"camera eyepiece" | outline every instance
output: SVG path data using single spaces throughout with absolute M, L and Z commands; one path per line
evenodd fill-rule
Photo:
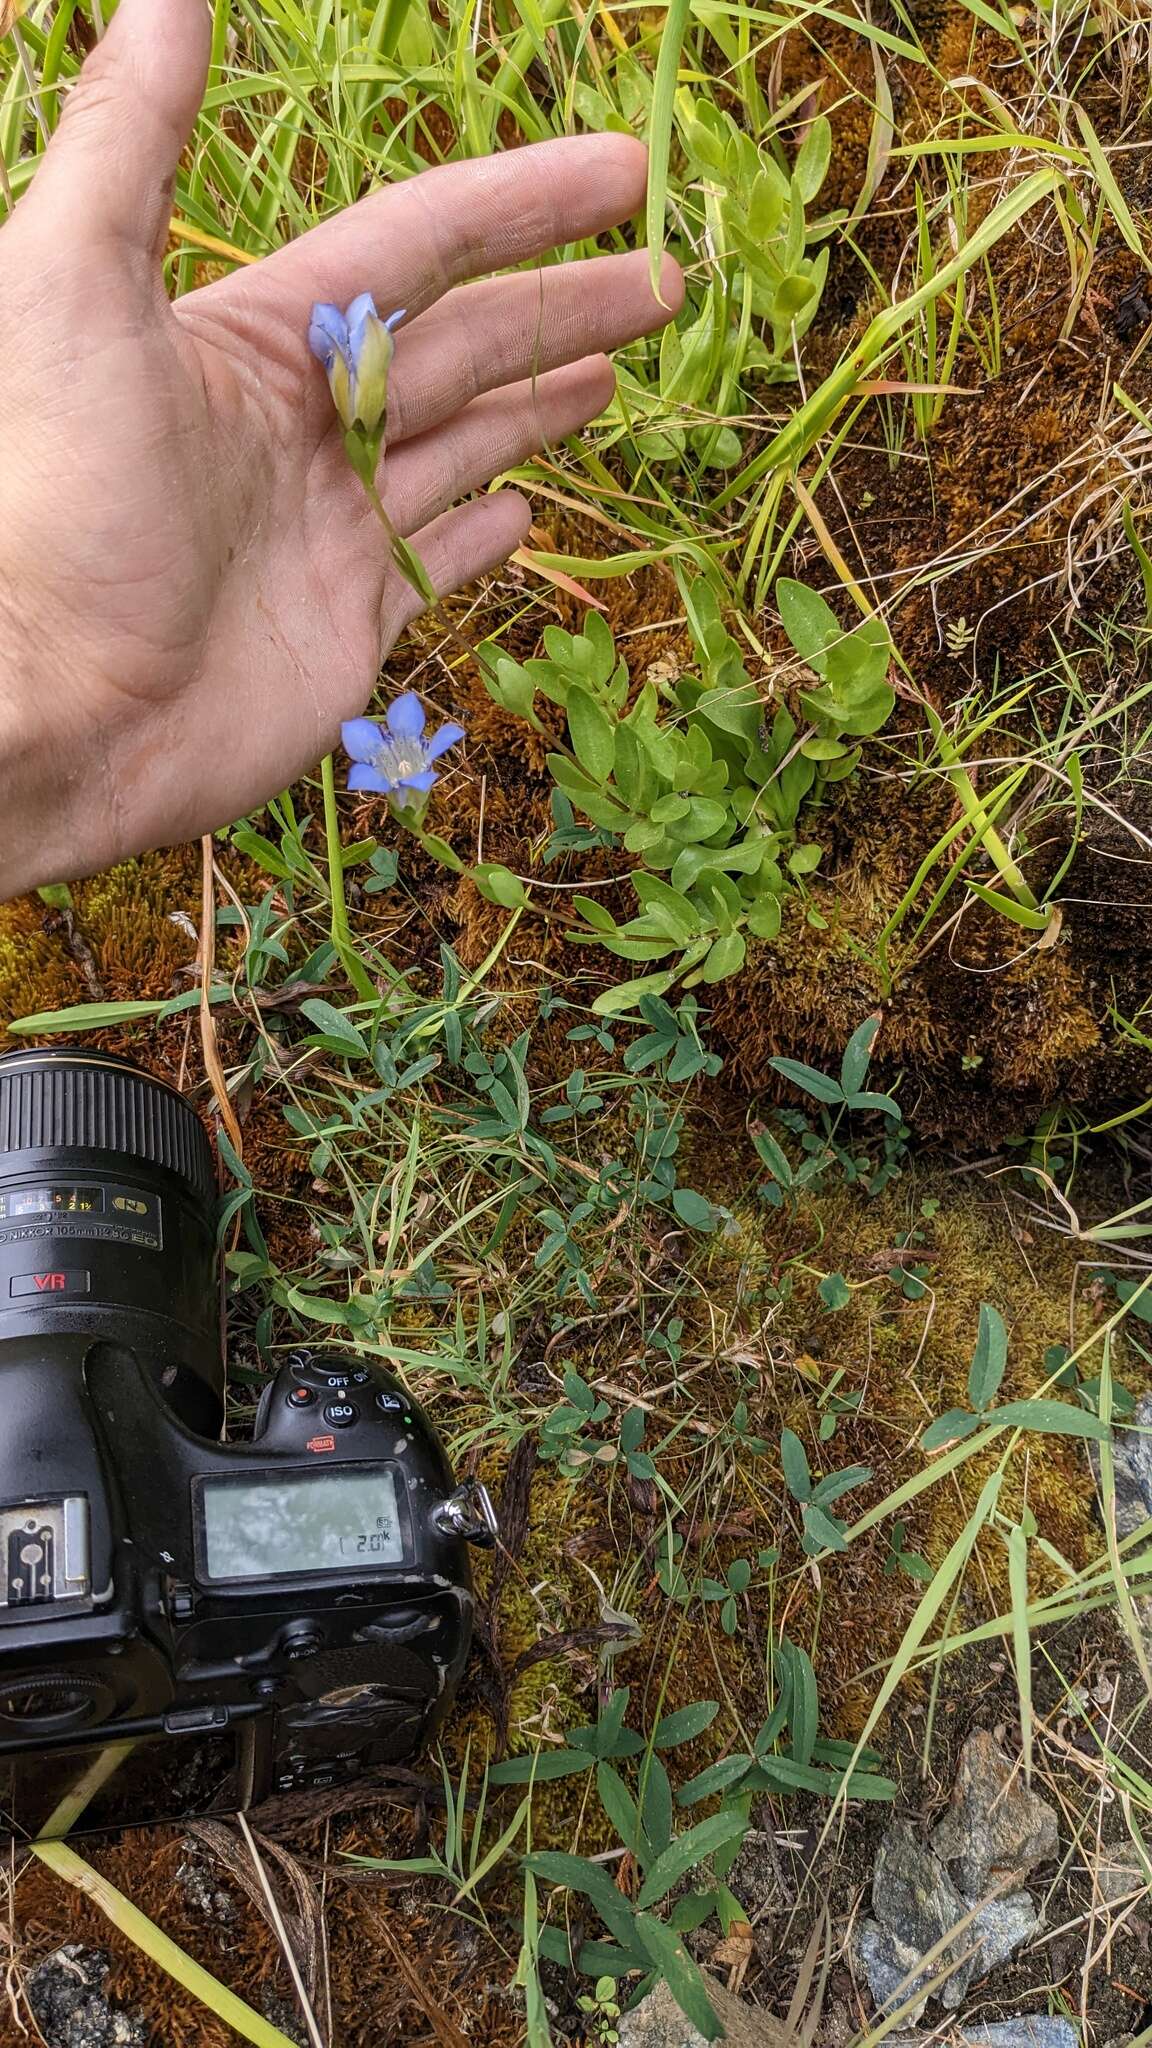
M 0 1054 L 0 1339 L 17 1334 L 96 1329 L 102 1339 L 129 1345 L 146 1358 L 174 1411 L 190 1428 L 212 1434 L 219 1427 L 223 1382 L 214 1227 L 216 1180 L 211 1146 L 194 1109 L 175 1089 L 116 1056 L 65 1044 Z

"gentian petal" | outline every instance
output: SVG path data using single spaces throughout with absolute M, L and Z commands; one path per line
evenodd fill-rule
M 397 789 L 406 788 L 422 792 L 430 791 L 438 778 L 435 770 L 429 768 L 397 777 L 393 787 Z
M 401 309 L 392 313 L 384 320 L 383 324 L 390 333 L 394 332 L 407 316 L 407 309 Z
M 344 315 L 336 305 L 321 302 L 313 305 L 308 335 L 309 345 L 314 355 L 327 367 L 337 352 L 348 358 L 348 327 Z
M 386 711 L 386 723 L 390 734 L 397 740 L 415 741 L 420 739 L 424 731 L 426 721 L 424 710 L 419 697 L 413 691 L 405 691 L 391 702 Z
M 430 739 L 423 741 L 423 749 L 426 759 L 430 762 L 436 760 L 450 747 L 456 744 L 465 737 L 464 728 L 453 722 L 446 722 Z
M 369 291 L 357 296 L 349 305 L 345 316 L 350 344 L 354 361 L 368 321 L 378 319 L 374 299 Z
M 372 764 L 384 743 L 384 736 L 378 724 L 368 718 L 363 717 L 343 722 L 341 729 L 341 744 L 352 760 L 362 763 Z
M 349 770 L 346 787 L 350 791 L 370 791 L 385 795 L 390 794 L 395 785 L 377 769 L 365 763 L 356 763 Z

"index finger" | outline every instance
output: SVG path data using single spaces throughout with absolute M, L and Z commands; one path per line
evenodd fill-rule
M 403 308 L 414 316 L 460 281 L 511 267 L 563 245 L 581 242 L 629 218 L 644 202 L 648 151 L 631 136 L 607 134 L 553 140 L 428 170 L 371 195 L 252 267 L 206 290 L 206 297 L 225 293 L 263 315 L 287 319 L 303 329 L 312 302 L 323 299 L 343 306 L 362 291 L 372 291 L 382 316 Z

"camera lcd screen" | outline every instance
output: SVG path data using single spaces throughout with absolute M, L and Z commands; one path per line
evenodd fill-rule
M 284 1574 L 370 1571 L 403 1563 L 404 1551 L 394 1472 L 384 1467 L 348 1468 L 326 1472 L 300 1471 L 255 1475 L 250 1479 L 205 1479 L 202 1488 L 205 1565 L 212 1580 L 256 1579 Z

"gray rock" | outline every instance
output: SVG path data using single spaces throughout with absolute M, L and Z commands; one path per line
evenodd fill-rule
M 892 1932 L 869 1918 L 859 1928 L 856 1940 L 857 1955 L 865 1974 L 878 2014 L 906 2007 L 904 2018 L 912 2025 L 923 2015 L 927 2001 L 926 1987 L 933 1973 L 921 1973 L 918 1967 L 922 1959 L 919 1951 L 905 1947 Z
M 1080 2037 L 1077 2029 L 1066 2019 L 1035 2015 L 984 2025 L 966 2027 L 961 2030 L 965 2048 L 1080 2048 Z
M 1116 1430 L 1114 1434 L 1114 1463 L 1117 1531 L 1121 1540 L 1133 1534 L 1152 1517 L 1152 1433 L 1152 1394 L 1145 1394 L 1138 1402 L 1131 1418 L 1131 1426 Z M 1100 1455 L 1092 1445 L 1093 1461 L 1098 1473 Z
M 939 1859 L 917 1836 L 908 1822 L 896 1822 L 887 1830 L 880 1845 L 873 1874 L 873 1911 L 876 1921 L 892 1938 L 890 1944 L 878 1943 L 872 1948 L 882 1976 L 902 1961 L 902 1978 L 965 1918 L 968 1908 Z M 960 2002 L 972 1973 L 971 1964 L 962 1962 L 964 1949 L 971 1946 L 972 1936 L 968 1931 L 946 1944 L 921 1981 L 948 1975 L 940 1994 L 950 2006 Z
M 1080 2037 L 1076 2028 L 1066 2019 L 1024 2015 L 1018 2018 L 984 2025 L 950 2026 L 945 2039 L 948 2044 L 963 2043 L 966 2048 L 1080 2048 Z M 943 2048 L 936 2035 L 912 2034 L 896 2034 L 888 2036 L 884 2048 Z M 1131 2035 L 1105 2044 L 1105 2048 L 1130 2048 Z
M 661 1981 L 633 2010 L 618 2021 L 619 2048 L 709 2048 L 702 2035 L 682 2014 L 666 1984 Z M 731 2048 L 791 2048 L 790 2040 L 780 2023 L 764 2010 L 750 2006 L 732 1995 L 724 1986 L 709 1979 L 707 1986 L 709 2000 L 724 2029 L 724 2039 Z
M 864 1922 L 857 1937 L 857 1952 L 878 2010 L 891 2011 L 907 2003 L 910 2023 L 921 2017 L 929 1994 L 938 1998 L 946 2009 L 957 2009 L 972 1983 L 1008 1959 L 1037 1928 L 1038 1920 L 1032 1897 L 1023 1890 L 989 1900 L 969 1919 L 975 1900 L 964 1898 L 933 1849 L 920 1842 L 907 1822 L 897 1822 L 886 1832 L 878 1852 L 873 1881 L 873 1919 Z M 969 1922 L 947 1942 L 933 1962 L 920 1968 L 927 1954 L 965 1920 Z
M 975 1730 L 962 1749 L 950 1809 L 933 1833 L 932 1848 L 949 1870 L 961 1895 L 972 1905 L 1007 1882 L 1018 1890 L 1036 1866 L 1055 1857 L 1059 1845 L 1056 1811 L 1029 1789 L 987 1731 Z
M 1038 1929 L 1039 1919 L 1032 1896 L 1025 1890 L 991 1900 L 978 1912 L 972 1924 L 969 1938 L 980 1940 L 980 1951 L 973 1961 L 970 1981 L 975 1981 L 1011 1957 Z
M 150 2030 L 146 2022 L 106 1999 L 101 1988 L 111 1966 L 106 1952 L 70 1942 L 43 1959 L 31 1972 L 24 1987 L 27 2000 L 47 2048 L 147 2048 Z

